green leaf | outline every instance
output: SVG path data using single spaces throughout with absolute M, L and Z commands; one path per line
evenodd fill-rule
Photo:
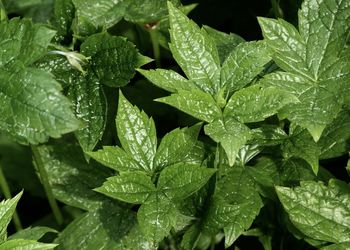
M 155 125 L 153 119 L 148 117 L 146 113 L 140 111 L 137 107 L 132 105 L 123 95 L 120 91 L 119 94 L 119 98 L 118 111 L 116 119 L 116 122 L 118 137 L 124 150 L 131 156 L 133 157 L 135 161 L 139 163 L 145 171 L 152 172 L 154 169 L 153 160 L 156 153 L 157 143 L 157 139 Z
M 191 195 L 197 191 L 207 183 L 210 178 L 217 170 L 190 164 L 183 163 L 179 163 L 165 168 L 160 174 L 157 185 L 157 189 L 162 191 L 165 195 L 171 199 L 184 199 Z
M 229 55 L 234 48 L 239 44 L 245 41 L 242 37 L 238 36 L 237 34 L 231 33 L 228 34 L 214 29 L 208 26 L 203 26 L 205 30 L 214 41 L 216 45 L 221 63 L 223 63 Z
M 55 26 L 57 30 L 56 38 L 55 40 L 61 41 L 65 42 L 63 41 L 69 36 L 67 35 L 71 35 L 71 27 L 74 17 L 75 12 L 75 8 L 73 3 L 72 0 L 56 0 L 54 3 L 54 14 L 53 23 Z
M 142 250 L 156 250 L 158 249 L 157 244 L 156 244 L 145 237 L 140 228 L 138 224 L 135 224 L 125 237 L 124 236 L 121 242 L 122 242 L 122 248 L 120 249 L 131 250 L 135 249 Z
M 320 153 L 320 149 L 317 144 L 316 144 L 307 130 L 300 131 L 299 129 L 292 134 L 285 142 L 282 146 L 283 155 L 287 159 L 294 157 L 301 158 L 308 162 L 312 168 L 313 171 L 316 175 L 318 172 L 319 165 L 318 162 Z
M 154 161 L 156 168 L 160 170 L 167 166 L 169 166 L 177 163 L 186 161 L 186 157 L 188 154 L 195 146 L 197 142 L 197 138 L 199 131 L 201 127 L 200 125 L 196 125 L 190 128 L 175 129 L 170 132 L 163 137 L 157 150 L 156 155 Z
M 159 0 L 152 0 L 144 1 L 134 0 L 130 0 L 125 14 L 125 19 L 130 22 L 146 24 L 144 23 L 153 23 L 158 21 L 163 18 L 168 14 L 167 5 L 167 1 Z M 179 5 L 180 1 L 178 0 L 169 0 L 175 5 Z
M 175 93 L 181 90 L 183 90 L 190 91 L 194 89 L 198 89 L 198 87 L 191 81 L 185 78 L 176 72 L 171 70 L 160 69 L 152 70 L 146 70 L 138 69 L 138 73 L 139 72 L 155 85 L 170 92 Z
M 324 247 L 321 248 L 321 250 L 346 250 L 350 249 L 350 242 L 343 242 L 345 243 L 334 244 Z
M 348 185 L 340 181 L 330 180 L 329 185 L 325 186 L 324 184 L 311 181 L 307 181 L 301 182 L 301 186 L 293 189 L 286 187 L 276 187 L 277 194 L 292 222 L 300 231 L 309 237 L 318 240 L 336 243 L 340 243 L 345 241 L 349 241 L 350 235 L 350 210 L 349 205 L 350 193 L 350 189 Z
M 242 88 L 248 84 L 264 69 L 264 65 L 270 61 L 270 56 L 266 44 L 260 41 L 258 42 L 243 42 L 237 45 L 228 56 L 222 66 L 221 71 L 221 86 L 226 88 L 227 92 L 231 93 L 238 90 Z
M 100 0 L 97 2 L 93 0 L 72 0 L 75 6 L 76 10 L 76 15 L 75 20 L 76 30 L 79 35 L 86 36 L 95 32 L 98 27 L 103 26 L 107 28 L 111 27 L 120 21 L 123 17 L 125 13 L 126 8 L 129 1 L 123 0 Z
M 145 237 L 151 240 L 155 244 L 159 243 L 162 239 L 168 235 L 172 227 L 176 225 L 178 213 L 174 205 L 165 195 L 156 193 L 148 198 L 147 202 L 140 207 L 137 214 L 138 222 L 141 230 Z
M 179 90 L 177 94 L 173 94 L 170 96 L 156 99 L 156 101 L 162 102 L 172 106 L 200 120 L 208 122 L 212 122 L 216 117 L 221 117 L 221 111 L 220 109 L 211 95 L 203 92 L 199 90 L 193 90 L 189 91 Z
M 42 226 L 36 226 L 34 227 L 29 227 L 18 232 L 8 237 L 8 240 L 19 239 L 32 240 L 37 241 L 41 239 L 45 234 L 50 233 L 59 233 L 56 230 L 48 227 Z
M 105 183 L 104 181 L 103 186 L 93 189 L 108 196 L 125 202 L 139 204 L 144 203 L 150 195 L 156 191 L 156 189 L 150 177 L 143 172 L 133 171 L 135 172 L 121 172 L 119 176 L 109 177 Z
M 258 85 L 254 85 L 249 87 L 248 87 L 234 93 L 228 102 L 225 108 L 224 112 L 224 116 L 231 116 L 243 123 L 246 123 L 262 121 L 266 118 L 278 112 L 279 109 L 290 103 L 298 102 L 298 99 L 294 96 L 285 91 L 280 90 L 276 88 L 270 87 L 265 88 Z
M 16 250 L 48 250 L 53 249 L 58 246 L 56 245 L 58 244 L 51 244 L 38 242 L 33 240 L 18 239 L 14 239 L 5 242 L 0 245 L 0 250 L 9 250 L 7 249 Z
M 122 37 L 112 36 L 105 32 L 103 33 L 95 34 L 87 38 L 81 46 L 81 53 L 86 56 L 91 57 L 90 64 L 92 68 L 102 83 L 112 87 L 121 87 L 126 85 L 135 74 L 135 68 L 140 66 L 138 60 L 139 55 L 134 45 Z
M 28 19 L 13 18 L 8 22 L 2 22 L 0 25 L 0 38 L 1 40 L 0 49 L 2 52 L 0 58 L 0 68 L 17 61 L 21 61 L 24 65 L 29 66 L 40 58 L 46 52 L 51 40 L 55 34 L 55 31 L 50 29 L 44 25 L 34 24 Z
M 325 0 L 316 2 L 308 0 L 303 3 L 299 16 L 299 27 L 300 33 L 290 24 L 282 20 L 275 20 L 263 18 L 258 19 L 265 39 L 273 53 L 272 57 L 279 67 L 286 71 L 274 73 L 266 77 L 265 81 L 268 85 L 277 86 L 287 91 L 291 89 L 301 102 L 288 105 L 281 111 L 281 118 L 286 117 L 297 124 L 309 130 L 315 141 L 319 139 L 325 127 L 330 124 L 340 111 L 349 86 L 350 72 L 350 62 L 342 55 L 349 30 L 348 23 L 350 19 L 350 5 L 347 1 Z
M 143 168 L 127 153 L 121 148 L 117 146 L 104 146 L 103 149 L 99 150 L 95 152 L 88 152 L 87 154 L 97 161 L 106 166 L 118 171 L 131 171 L 142 170 Z
M 123 249 L 123 239 L 127 236 L 129 232 L 136 223 L 135 216 L 130 211 L 111 205 L 104 205 L 98 210 L 88 212 L 68 225 L 59 235 L 57 242 L 60 245 L 56 248 L 59 250 L 75 250 L 78 245 L 80 250 L 88 250 L 99 249 L 103 250 L 116 249 Z
M 238 152 L 241 147 L 251 138 L 251 132 L 249 128 L 245 125 L 232 118 L 228 117 L 224 117 L 223 119 L 217 119 L 211 123 L 210 123 L 204 127 L 204 132 L 216 142 L 221 144 L 221 145 L 225 151 L 229 161 L 229 165 L 233 166 Z
M 105 96 L 98 80 L 91 72 L 85 77 L 80 74 L 76 79 L 75 83 L 69 87 L 69 96 L 73 103 L 76 117 L 83 121 L 84 125 L 85 126 L 80 129 L 74 132 L 84 152 L 92 151 L 103 135 L 106 123 L 106 107 L 107 105 Z
M 197 25 L 178 9 L 176 8 L 169 2 L 168 5 L 169 9 L 170 31 L 171 41 L 170 48 L 175 59 L 190 80 L 194 81 L 199 88 L 205 92 L 213 94 L 219 90 L 219 82 L 220 62 L 217 50 L 215 44 L 205 30 L 201 30 Z
M 15 211 L 18 202 L 21 197 L 23 192 L 21 190 L 21 192 L 14 197 L 14 198 L 6 200 L 3 200 L 0 204 L 0 244 L 4 242 L 6 240 L 7 236 L 7 227 L 9 224 Z
M 104 181 L 110 174 L 105 168 L 99 165 L 91 163 L 89 165 L 86 161 L 83 153 L 78 145 L 65 142 L 58 142 L 51 146 L 39 146 L 38 148 L 41 159 L 48 175 L 49 181 L 55 198 L 71 206 L 80 208 L 84 210 L 93 210 L 101 206 L 102 202 L 106 201 L 106 197 L 91 190 L 96 187 L 101 186 Z
M 320 146 L 321 152 L 320 159 L 326 159 L 338 157 L 345 154 L 350 151 L 350 146 L 349 142 L 350 138 L 350 129 L 349 131 L 350 123 L 350 110 L 342 110 L 338 115 L 336 119 L 330 124 L 326 127 L 318 143 L 319 148 Z

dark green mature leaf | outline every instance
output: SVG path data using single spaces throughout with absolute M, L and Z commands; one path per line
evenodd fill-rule
M 186 156 L 192 151 L 195 146 L 197 142 L 197 138 L 199 131 L 201 127 L 200 125 L 196 125 L 190 128 L 177 129 L 173 130 L 167 134 L 163 137 L 157 150 L 155 158 L 154 163 L 157 169 L 160 170 L 167 166 L 169 166 L 181 162 L 187 161 Z
M 319 166 L 318 161 L 320 153 L 320 150 L 318 146 L 314 141 L 309 133 L 305 130 L 298 130 L 293 133 L 285 142 L 282 146 L 283 155 L 287 159 L 293 157 L 301 158 L 308 162 L 312 168 L 313 172 L 317 175 Z
M 28 19 L 24 19 L 14 18 L 7 22 L 2 22 L 0 25 L 0 41 L 1 39 L 0 49 L 2 52 L 0 56 L 0 68 L 8 64 L 16 61 L 20 61 L 27 66 L 33 63 L 39 59 L 46 52 L 51 40 L 55 34 L 55 31 L 43 25 L 34 24 Z
M 98 210 L 92 211 L 75 220 L 64 229 L 59 235 L 57 242 L 59 245 L 56 249 L 73 250 L 79 246 L 79 249 L 85 250 L 102 249 L 100 250 L 123 249 L 123 246 L 122 242 L 136 222 L 135 216 L 130 211 L 111 205 L 105 205 Z
M 157 185 L 157 189 L 162 191 L 168 198 L 173 199 L 184 199 L 191 195 L 197 191 L 207 183 L 210 178 L 217 170 L 190 164 L 183 163 L 179 163 L 174 165 L 166 167 L 160 174 Z
M 87 38 L 81 46 L 81 52 L 86 56 L 91 57 L 90 64 L 92 68 L 102 83 L 112 87 L 118 87 L 125 86 L 134 75 L 136 67 L 139 67 L 139 57 L 141 57 L 132 43 L 127 41 L 125 38 L 121 37 L 112 36 L 105 32 L 103 33 L 95 34 Z
M 194 89 L 199 89 L 193 82 L 185 78 L 176 72 L 171 70 L 160 69 L 152 70 L 146 70 L 138 69 L 138 71 L 150 81 L 157 86 L 170 92 L 175 93 L 181 90 L 190 91 Z
M 121 148 L 117 146 L 104 146 L 103 149 L 99 150 L 95 152 L 88 152 L 88 155 L 92 157 L 92 158 L 106 166 L 118 171 L 131 171 L 142 170 L 143 168 L 127 153 Z
M 0 204 L 0 244 L 1 244 L 6 240 L 7 236 L 7 227 L 11 220 L 16 208 L 18 202 L 21 197 L 23 192 L 21 190 L 21 192 L 14 197 L 14 198 L 6 200 L 3 200 Z
M 34 240 L 17 239 L 13 239 L 5 242 L 0 245 L 0 250 L 10 250 L 8 249 L 15 250 L 48 250 L 53 249 L 58 246 L 56 245 L 58 244 L 51 244 L 38 242 Z
M 40 240 L 45 234 L 50 233 L 59 233 L 56 230 L 48 227 L 41 226 L 37 226 L 35 227 L 29 227 L 25 229 L 21 230 L 14 234 L 9 237 L 8 236 L 8 240 L 16 239 L 35 240 Z
M 125 202 L 139 204 L 144 203 L 150 195 L 156 191 L 156 189 L 150 177 L 143 172 L 136 171 L 132 172 L 121 172 L 119 176 L 110 177 L 105 181 L 101 187 L 93 189 L 108 196 Z
M 151 0 L 145 1 L 133 0 L 129 0 L 129 2 L 125 15 L 125 19 L 128 21 L 136 23 L 153 23 L 158 21 L 164 17 L 168 14 L 167 7 L 167 1 L 161 0 Z M 178 0 L 169 0 L 175 5 L 179 5 L 180 1 Z
M 71 26 L 74 18 L 75 12 L 75 7 L 72 0 L 58 0 L 54 1 L 54 18 L 53 23 L 55 26 L 57 30 L 56 39 L 58 41 L 64 41 L 68 34 L 71 34 Z
M 106 121 L 106 107 L 107 105 L 105 96 L 98 80 L 93 73 L 88 73 L 85 77 L 81 74 L 78 75 L 74 84 L 71 85 L 69 89 L 69 96 L 73 103 L 76 117 L 83 121 L 84 125 L 85 126 L 80 129 L 74 132 L 83 150 L 87 152 L 93 150 L 98 142 L 101 138 L 104 132 Z
M 228 34 L 214 29 L 208 26 L 203 26 L 205 30 L 214 41 L 216 45 L 221 63 L 223 63 L 229 55 L 234 48 L 239 44 L 245 41 L 243 38 L 233 33 Z
M 123 247 L 120 249 L 131 250 L 135 249 L 142 250 L 156 250 L 158 249 L 157 244 L 156 244 L 148 239 L 147 240 L 141 231 L 141 230 L 138 224 L 135 224 L 125 237 L 123 238 L 121 242 Z
M 344 183 L 333 179 L 329 183 L 327 187 L 324 184 L 311 181 L 307 181 L 301 182 L 301 186 L 293 189 L 286 187 L 276 187 L 277 194 L 292 222 L 300 231 L 309 237 L 318 240 L 336 243 L 340 243 L 345 241 L 349 241 L 350 235 L 350 208 L 349 204 L 350 196 L 350 186 Z
M 38 147 L 38 150 L 42 159 L 44 167 L 48 175 L 49 181 L 55 197 L 59 200 L 69 205 L 90 211 L 99 208 L 102 202 L 106 201 L 106 197 L 93 191 L 92 189 L 101 185 L 110 173 L 100 166 L 96 164 L 88 164 L 85 159 L 80 147 L 66 142 L 62 142 L 51 146 L 42 146 Z
M 231 116 L 243 123 L 255 122 L 262 121 L 266 118 L 278 112 L 279 109 L 290 103 L 298 102 L 298 99 L 294 96 L 285 91 L 276 88 L 270 87 L 265 88 L 258 85 L 254 85 L 249 87 L 248 87 L 234 93 L 228 102 L 225 108 L 224 113 L 225 116 Z
M 273 58 L 277 65 L 287 72 L 279 72 L 268 75 L 264 81 L 268 85 L 276 86 L 296 95 L 301 102 L 288 105 L 280 112 L 282 116 L 287 118 L 301 126 L 308 129 L 315 141 L 319 139 L 325 127 L 332 122 L 341 109 L 350 78 L 350 63 L 342 54 L 348 38 L 350 14 L 350 5 L 348 1 L 326 0 L 319 1 L 316 5 L 315 1 L 308 0 L 303 2 L 299 17 L 299 27 L 300 33 L 290 24 L 282 20 L 275 20 L 263 18 L 259 19 L 267 43 L 273 52 Z
M 76 10 L 75 25 L 75 29 L 78 34 L 84 36 L 94 33 L 98 27 L 103 26 L 108 28 L 119 22 L 123 17 L 125 13 L 126 8 L 129 1 L 125 0 L 99 0 L 98 2 L 94 0 L 72 0 L 75 6 Z
M 338 115 L 336 119 L 330 124 L 326 127 L 318 143 L 319 148 L 320 146 L 321 152 L 320 159 L 324 159 L 333 158 L 343 155 L 350 151 L 350 110 L 342 110 Z
M 172 227 L 176 226 L 178 212 L 176 209 L 174 204 L 164 195 L 160 193 L 156 193 L 148 198 L 145 204 L 141 205 L 140 209 L 138 211 L 137 216 L 139 225 L 141 230 L 143 234 L 155 244 L 161 241 L 164 237 L 168 235 Z
M 227 92 L 231 93 L 238 90 L 242 88 L 248 84 L 264 69 L 264 65 L 268 63 L 271 60 L 268 51 L 268 49 L 265 43 L 261 41 L 257 42 L 245 42 L 238 44 L 228 56 L 222 66 L 221 73 L 221 86 L 226 88 Z
M 153 119 L 148 117 L 146 113 L 142 112 L 135 106 L 128 102 L 128 101 L 120 91 L 119 96 L 118 112 L 116 118 L 116 122 L 118 137 L 124 150 L 137 162 L 141 165 L 143 169 L 149 172 L 153 171 L 155 167 L 153 163 L 154 158 L 156 153 L 157 143 L 157 139 L 155 125 Z
M 216 118 L 221 116 L 221 111 L 220 109 L 211 95 L 203 92 L 199 90 L 190 90 L 192 91 L 179 90 L 177 94 L 173 94 L 170 96 L 157 99 L 156 100 L 170 105 L 200 120 L 208 122 L 212 122 Z
M 197 25 L 178 9 L 176 8 L 169 2 L 168 5 L 169 9 L 170 31 L 171 41 L 170 48 L 175 59 L 190 80 L 194 81 L 199 88 L 205 92 L 213 94 L 219 90 L 219 82 L 220 62 L 217 50 L 215 44 L 205 30 L 201 30 Z
M 251 132 L 249 128 L 245 125 L 230 117 L 225 117 L 222 119 L 217 119 L 207 125 L 205 125 L 204 129 L 205 133 L 209 136 L 216 142 L 221 144 L 225 151 L 227 155 L 229 161 L 229 165 L 232 167 L 236 159 L 237 154 L 239 150 L 251 137 Z

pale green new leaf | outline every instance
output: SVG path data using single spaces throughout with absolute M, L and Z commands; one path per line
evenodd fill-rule
M 81 73 L 76 77 L 76 81 L 70 86 L 68 96 L 72 100 L 76 117 L 83 122 L 83 127 L 74 132 L 82 148 L 85 152 L 92 151 L 101 138 L 104 132 L 106 121 L 106 107 L 107 105 L 105 96 L 98 80 L 93 73 L 89 73 L 84 77 Z
M 225 108 L 224 112 L 224 116 L 232 117 L 243 123 L 246 123 L 262 121 L 266 118 L 278 112 L 279 109 L 290 103 L 298 102 L 298 99 L 293 95 L 285 91 L 281 90 L 277 88 L 269 87 L 263 87 L 259 85 L 255 85 L 248 87 L 234 93 L 228 102 Z
M 112 87 L 120 87 L 125 86 L 134 75 L 135 73 L 135 68 L 141 66 L 138 61 L 140 56 L 137 51 L 137 50 L 133 44 L 122 37 L 112 36 L 105 32 L 103 33 L 99 33 L 88 37 L 81 46 L 81 53 L 90 58 L 90 65 L 102 83 Z
M 142 170 L 143 168 L 127 153 L 121 148 L 117 146 L 105 146 L 101 149 L 95 152 L 88 152 L 87 154 L 97 161 L 106 166 L 118 171 L 131 171 Z
M 204 29 L 201 30 L 197 25 L 178 9 L 168 2 L 169 12 L 171 44 L 169 46 L 175 59 L 190 80 L 194 81 L 199 88 L 205 92 L 213 94 L 219 90 L 219 82 L 220 62 L 217 49 L 214 42 Z
M 7 227 L 9 224 L 15 211 L 18 202 L 21 197 L 23 192 L 21 190 L 21 192 L 14 197 L 14 198 L 6 200 L 3 200 L 0 204 L 0 244 L 4 242 L 6 240 L 7 236 Z
M 197 137 L 201 126 L 199 125 L 192 126 L 194 127 L 180 129 L 178 128 L 170 132 L 163 137 L 157 150 L 155 158 L 154 163 L 157 169 L 160 170 L 167 166 L 169 166 L 181 162 L 187 161 L 186 157 L 194 148 L 197 142 Z
M 138 73 L 139 72 L 155 85 L 170 92 L 175 93 L 181 90 L 190 91 L 194 89 L 199 89 L 193 82 L 185 78 L 176 72 L 171 70 L 160 69 L 152 70 L 146 70 L 138 69 Z
M 16 239 L 35 240 L 40 240 L 45 234 L 50 233 L 59 233 L 55 229 L 43 226 L 37 226 L 33 227 L 29 227 L 19 231 L 16 233 L 8 237 L 8 240 Z
M 2 22 L 0 25 L 0 41 L 1 39 L 0 48 L 1 52 L 0 59 L 0 67 L 3 67 L 16 61 L 21 61 L 24 65 L 28 66 L 36 61 L 46 52 L 51 40 L 55 34 L 55 31 L 50 29 L 44 25 L 34 24 L 28 19 L 14 18 L 7 22 Z
M 148 198 L 147 202 L 140 207 L 137 214 L 138 222 L 141 230 L 147 239 L 149 239 L 155 244 L 159 243 L 162 239 L 168 235 L 172 227 L 176 226 L 178 212 L 173 202 L 168 199 L 164 194 L 156 193 Z
M 216 118 L 221 116 L 221 111 L 220 109 L 211 95 L 203 92 L 199 90 L 190 90 L 192 91 L 179 90 L 177 94 L 173 94 L 169 96 L 157 99 L 155 100 L 172 106 L 200 120 L 208 122 L 212 122 Z
M 110 177 L 104 182 L 102 186 L 94 189 L 94 190 L 113 198 L 126 202 L 131 203 L 140 204 L 145 202 L 149 196 L 156 191 L 156 189 L 152 181 L 150 176 L 148 176 L 143 172 L 137 171 L 132 172 L 121 172 L 119 176 Z
M 184 199 L 191 195 L 197 191 L 203 186 L 205 185 L 210 178 L 217 170 L 204 167 L 198 165 L 183 163 L 179 163 L 174 165 L 166 167 L 160 174 L 157 185 L 157 189 L 165 194 L 168 198 L 173 199 Z
M 132 156 L 134 160 L 140 164 L 145 171 L 152 172 L 154 169 L 153 161 L 156 153 L 157 143 L 157 139 L 155 125 L 153 119 L 148 117 L 146 113 L 140 111 L 137 107 L 132 105 L 123 95 L 120 91 L 119 94 L 119 100 L 117 117 L 116 118 L 116 122 L 118 137 L 124 150 L 131 156 Z
M 0 250 L 46 250 L 54 249 L 59 244 L 54 244 L 44 243 L 38 242 L 34 240 L 17 239 L 13 239 L 5 242 L 0 245 Z
M 223 64 L 221 70 L 221 87 L 225 88 L 227 92 L 231 93 L 238 90 L 242 88 L 248 84 L 264 69 L 264 65 L 268 63 L 271 59 L 268 50 L 268 48 L 264 42 L 260 41 L 256 42 L 243 42 L 237 45 L 229 55 Z
M 207 135 L 212 138 L 215 142 L 220 143 L 225 151 L 229 161 L 230 166 L 234 166 L 233 165 L 236 159 L 237 154 L 239 150 L 251 137 L 251 132 L 249 128 L 245 125 L 241 123 L 233 118 L 229 117 L 225 117 L 222 119 L 217 119 L 210 123 L 204 126 L 204 130 Z
M 294 132 L 282 145 L 283 156 L 287 159 L 292 157 L 301 158 L 308 162 L 312 168 L 313 172 L 317 175 L 319 166 L 318 160 L 319 162 L 320 149 L 316 142 L 312 138 L 310 134 L 309 134 L 307 130 L 302 130 L 298 129 L 300 130 Z
M 350 63 L 343 55 L 349 31 L 350 11 L 350 5 L 349 1 L 325 0 L 319 1 L 305 0 L 299 13 L 299 27 L 300 33 L 290 24 L 284 21 L 260 18 L 259 22 L 267 43 L 273 52 L 272 56 L 277 65 L 287 72 L 274 73 L 266 77 L 265 82 L 270 85 L 279 86 L 284 90 L 294 89 L 300 102 L 286 106 L 281 112 L 281 118 L 287 118 L 301 126 L 308 129 L 315 141 L 319 139 L 325 127 L 330 124 L 339 112 L 349 89 L 350 69 Z
M 307 181 L 301 182 L 301 186 L 296 188 L 280 187 L 276 187 L 277 194 L 292 222 L 300 231 L 309 237 L 318 240 L 337 243 L 345 242 L 350 240 L 350 208 L 349 204 L 350 198 L 350 188 L 348 184 L 332 179 L 326 187 L 324 184 L 311 181 Z

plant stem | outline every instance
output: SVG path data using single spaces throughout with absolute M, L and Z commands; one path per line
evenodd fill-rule
M 271 3 L 274 15 L 275 15 L 275 18 L 283 18 L 283 14 L 281 9 L 280 9 L 278 0 L 271 0 Z
M 43 186 L 51 208 L 57 223 L 60 225 L 63 223 L 63 217 L 61 212 L 54 197 L 49 181 L 48 176 L 43 164 L 42 159 L 36 146 L 31 145 L 31 149 L 33 154 L 34 161 L 40 177 L 41 182 Z
M 0 186 L 3 194 L 6 199 L 10 199 L 12 198 L 9 186 L 5 176 L 2 169 L 2 167 L 0 164 Z M 18 215 L 16 209 L 13 215 L 13 221 L 16 231 L 19 231 L 23 229 L 22 224 Z
M 2 0 L 0 0 L 0 22 L 2 22 L 8 20 L 8 17 L 4 6 L 2 2 Z
M 161 67 L 161 63 L 160 46 L 158 38 L 158 31 L 155 29 L 149 29 L 149 32 L 152 44 L 154 56 L 156 64 L 156 65 L 158 68 Z

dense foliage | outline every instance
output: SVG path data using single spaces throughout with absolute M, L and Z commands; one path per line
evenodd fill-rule
M 205 25 L 201 27 L 187 16 L 191 11 L 196 18 L 196 5 L 175 0 L 54 0 L 0 0 L 0 190 L 3 200 L 0 204 L 0 249 L 186 249 L 308 249 L 337 250 L 350 249 L 350 188 L 349 184 L 350 118 L 350 60 L 349 56 L 350 0 L 271 1 L 270 12 L 256 19 L 264 36 L 260 40 L 248 41 L 236 34 L 223 32 Z M 225 18 L 225 2 L 221 1 L 221 11 Z M 197 8 L 203 8 L 207 2 L 203 0 Z

